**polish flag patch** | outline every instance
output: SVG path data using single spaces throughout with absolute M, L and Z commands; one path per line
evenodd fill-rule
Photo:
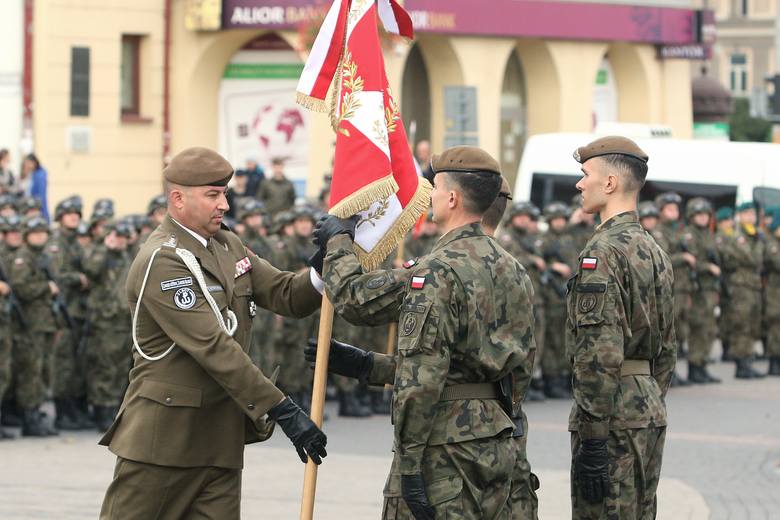
M 409 269 L 415 265 L 417 264 L 416 259 L 411 259 L 404 262 L 403 266 L 405 269 Z
M 234 279 L 242 275 L 251 270 L 252 268 L 251 260 L 247 257 L 245 257 L 237 262 L 236 262 Z
M 597 258 L 590 257 L 586 257 L 582 259 L 581 265 L 582 269 L 591 270 L 592 270 L 596 269 L 598 260 L 597 259 Z
M 425 281 L 426 280 L 424 276 L 413 276 L 411 282 L 411 288 L 414 289 L 421 289 L 424 287 Z

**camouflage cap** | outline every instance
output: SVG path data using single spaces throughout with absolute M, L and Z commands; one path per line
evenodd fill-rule
M 666 192 L 657 196 L 655 200 L 656 206 L 661 210 L 668 204 L 674 204 L 678 205 L 678 207 L 682 205 L 682 199 L 678 193 L 672 192 Z
M 509 218 L 513 218 L 519 215 L 526 215 L 533 219 L 533 220 L 537 220 L 540 216 L 540 212 L 539 208 L 529 201 L 519 201 L 512 204 L 509 211 Z
M 433 156 L 431 162 L 431 166 L 434 173 L 446 172 L 461 173 L 478 173 L 483 172 L 497 175 L 501 175 L 500 167 L 497 161 L 485 151 L 479 148 L 470 146 L 457 146 L 445 150 L 442 154 Z
M 164 180 L 184 186 L 226 186 L 232 177 L 234 172 L 233 168 L 227 160 L 213 150 L 201 147 L 193 147 L 184 150 L 176 155 L 163 171 Z
M 718 223 L 725 220 L 729 220 L 734 218 L 734 210 L 729 207 L 721 207 L 716 211 L 715 218 Z
M 592 158 L 607 155 L 617 154 L 632 157 L 646 163 L 648 162 L 648 155 L 632 140 L 622 136 L 605 136 L 594 141 L 585 146 L 581 147 L 574 151 L 573 156 L 576 161 L 582 164 Z
M 151 215 L 157 210 L 163 208 L 167 208 L 167 197 L 163 194 L 159 194 L 151 199 L 148 205 L 147 210 L 147 215 Z
M 29 233 L 39 231 L 44 231 L 49 232 L 49 225 L 45 218 L 35 215 L 37 216 L 30 217 L 24 220 L 22 227 L 23 235 L 26 237 Z
M 553 201 L 545 206 L 544 211 L 544 215 L 547 220 L 550 220 L 556 218 L 568 218 L 570 214 L 570 210 L 568 206 L 562 202 L 557 201 Z
M 638 214 L 640 219 L 643 218 L 654 217 L 658 218 L 660 215 L 659 211 L 655 203 L 651 201 L 642 201 L 638 206 Z
M 713 209 L 711 203 L 707 199 L 700 197 L 696 197 L 689 200 L 686 205 L 686 216 L 689 218 L 697 214 L 704 213 L 711 214 Z

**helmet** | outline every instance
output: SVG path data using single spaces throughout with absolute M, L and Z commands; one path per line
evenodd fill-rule
M 241 205 L 237 213 L 237 217 L 241 220 L 249 216 L 254 215 L 266 215 L 265 205 L 261 202 L 253 198 L 249 198 L 244 201 Z
M 682 203 L 682 199 L 678 193 L 672 192 L 667 192 L 661 194 L 656 197 L 655 201 L 657 208 L 658 206 L 659 211 L 663 209 L 665 205 L 670 204 L 675 204 L 681 207 Z
M 699 213 L 704 213 L 711 214 L 713 209 L 711 203 L 706 199 L 699 197 L 690 199 L 687 203 L 686 208 L 686 217 L 690 218 Z
M 153 213 L 158 209 L 163 208 L 167 208 L 167 199 L 164 194 L 160 194 L 151 199 L 148 205 L 147 215 L 151 215 Z
M 59 220 L 64 215 L 70 213 L 78 213 L 80 217 L 82 214 L 82 209 L 83 205 L 81 197 L 77 195 L 74 195 L 59 202 L 55 209 L 55 220 Z
M 653 201 L 642 201 L 638 206 L 638 212 L 639 218 L 656 217 L 657 219 L 660 215 L 659 211 L 657 207 Z
M 17 211 L 17 203 L 16 199 L 13 195 L 9 194 L 2 194 L 0 197 L 0 209 L 3 209 L 9 207 L 14 209 L 14 211 Z
M 544 211 L 544 216 L 548 221 L 557 218 L 568 218 L 570 215 L 570 210 L 568 206 L 561 202 L 555 201 L 545 206 Z
M 532 202 L 528 201 L 519 201 L 513 203 L 510 208 L 508 217 L 511 219 L 519 215 L 525 215 L 529 216 L 533 220 L 537 220 L 540 216 L 540 210 Z
M 294 221 L 298 219 L 304 218 L 308 218 L 314 222 L 315 220 L 314 216 L 314 212 L 311 207 L 305 206 L 299 206 L 291 210 L 292 218 L 291 216 L 291 221 Z
M 90 234 L 89 225 L 85 222 L 80 222 L 76 229 L 76 235 L 79 236 L 91 236 Z
M 90 221 L 90 225 L 93 226 L 101 221 L 109 220 L 113 218 L 114 212 L 113 208 L 104 207 L 102 208 L 98 208 L 93 211 Z
M 105 215 L 101 218 L 113 218 L 115 213 L 114 212 L 114 203 L 112 199 L 104 198 L 97 200 L 93 206 L 93 210 L 91 218 L 92 221 L 95 221 L 96 213 L 101 213 L 101 215 Z
M 22 218 L 18 215 L 14 214 L 9 216 L 4 217 L 3 227 L 3 231 L 7 232 L 11 232 L 16 231 L 16 232 L 21 231 L 22 227 Z
M 116 232 L 117 236 L 128 238 L 133 237 L 134 229 L 130 221 L 124 220 L 118 220 L 108 225 L 106 231 L 112 231 Z
M 571 202 L 571 206 L 574 210 L 575 209 L 582 207 L 583 201 L 583 197 L 581 193 L 577 193 L 572 197 Z
M 23 225 L 23 235 L 26 237 L 29 233 L 37 231 L 44 231 L 49 232 L 49 225 L 45 218 L 35 215 L 37 216 L 30 217 L 24 220 Z
M 32 197 L 24 197 L 19 201 L 18 206 L 20 214 L 24 214 L 32 209 L 42 210 L 42 205 L 40 200 L 36 198 Z

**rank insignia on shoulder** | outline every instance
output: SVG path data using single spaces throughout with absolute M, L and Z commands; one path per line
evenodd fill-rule
M 416 258 L 414 259 L 410 259 L 403 263 L 403 267 L 406 269 L 409 269 L 417 264 L 417 262 Z
M 597 266 L 598 259 L 596 258 L 590 257 L 586 257 L 582 259 L 581 265 L 582 269 L 589 270 L 595 270 Z
M 237 278 L 251 270 L 252 268 L 251 260 L 247 257 L 245 257 L 237 262 L 236 263 L 235 270 L 235 274 L 234 278 Z
M 192 277 L 184 277 L 180 278 L 162 281 L 160 285 L 162 291 L 166 291 L 179 288 L 193 285 Z
M 411 280 L 411 288 L 414 289 L 422 289 L 424 286 L 426 280 L 425 276 L 413 276 Z

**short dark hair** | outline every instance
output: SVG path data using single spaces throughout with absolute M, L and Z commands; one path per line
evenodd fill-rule
M 460 190 L 463 195 L 464 209 L 470 213 L 480 216 L 484 214 L 495 200 L 500 190 L 502 182 L 501 176 L 497 175 L 493 172 L 480 171 L 466 173 L 460 172 L 441 172 L 447 174 L 449 180 L 453 182 Z
M 627 191 L 639 191 L 644 185 L 648 169 L 647 163 L 631 156 L 620 154 L 609 154 L 600 157 L 608 164 L 619 171 L 621 173 L 626 174 L 628 180 Z

